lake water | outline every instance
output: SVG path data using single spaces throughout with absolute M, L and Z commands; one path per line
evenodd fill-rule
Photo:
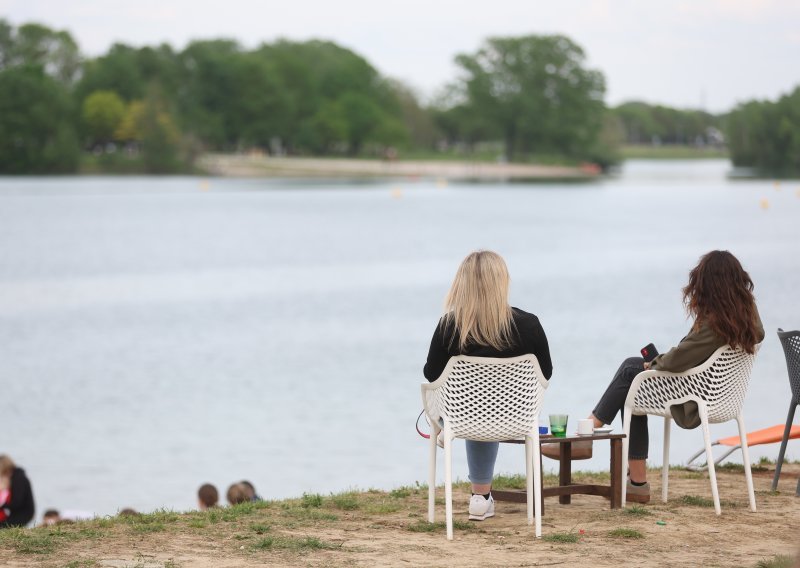
M 668 162 L 629 162 L 619 177 L 588 184 L 438 183 L 434 180 L 306 181 L 138 177 L 0 178 L 0 449 L 26 468 L 34 485 L 39 519 L 44 508 L 79 509 L 110 515 L 122 507 L 192 509 L 199 484 L 212 481 L 223 493 L 229 484 L 246 477 L 267 499 L 372 487 L 387 489 L 426 480 L 428 447 L 415 431 L 422 367 L 444 295 L 461 259 L 474 248 L 492 248 L 506 257 L 512 277 L 512 304 L 538 314 L 548 335 L 555 368 L 543 412 L 569 412 L 571 425 L 589 412 L 621 360 L 652 340 L 664 352 L 688 331 L 679 293 L 699 255 L 713 248 L 730 249 L 752 274 L 767 338 L 757 359 L 744 413 L 748 431 L 784 422 L 790 395 L 784 359 L 775 330 L 800 328 L 800 182 L 729 181 L 726 161 Z M 703 444 L 700 431 L 673 431 L 672 463 L 680 463 Z M 497 472 L 523 473 L 523 448 L 503 447 Z M 651 418 L 651 458 L 660 464 L 662 420 Z M 579 468 L 607 468 L 608 449 L 598 445 L 594 458 Z M 462 444 L 454 452 L 454 473 L 467 477 Z M 753 458 L 777 456 L 778 444 L 753 448 Z M 736 433 L 732 423 L 711 428 L 714 439 Z M 793 443 L 788 457 L 800 458 L 800 444 Z

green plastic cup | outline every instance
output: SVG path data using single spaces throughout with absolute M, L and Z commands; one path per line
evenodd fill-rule
M 566 432 L 568 419 L 568 415 L 564 414 L 549 414 L 550 428 L 551 434 L 555 437 L 566 437 Z

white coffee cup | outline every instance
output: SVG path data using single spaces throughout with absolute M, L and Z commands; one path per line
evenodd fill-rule
M 591 419 L 578 419 L 577 431 L 578 435 L 592 435 L 594 430 L 594 421 Z

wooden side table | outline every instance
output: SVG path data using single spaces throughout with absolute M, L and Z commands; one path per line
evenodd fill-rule
M 540 444 L 546 444 L 559 443 L 560 449 L 559 486 L 542 488 L 542 497 L 558 496 L 560 504 L 570 504 L 571 496 L 577 494 L 598 495 L 609 499 L 611 509 L 621 508 L 622 454 L 622 440 L 625 434 L 595 434 L 591 436 L 570 436 L 562 438 L 550 436 L 540 436 Z M 610 485 L 588 484 L 572 484 L 572 442 L 583 442 L 588 440 L 595 442 L 609 439 L 611 445 L 610 468 Z M 526 492 L 517 490 L 492 490 L 492 495 L 496 501 L 526 502 Z M 510 440 L 503 443 L 524 444 L 524 440 Z M 544 511 L 544 498 L 541 509 Z

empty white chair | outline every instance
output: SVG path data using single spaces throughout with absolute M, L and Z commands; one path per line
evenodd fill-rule
M 736 420 L 738 425 L 746 480 L 751 511 L 755 511 L 756 507 L 745 428 L 742 415 L 742 406 L 747 390 L 755 355 L 726 345 L 719 348 L 705 363 L 681 373 L 652 370 L 643 371 L 634 378 L 626 400 L 624 410 L 623 471 L 627 471 L 631 414 L 664 416 L 664 438 L 662 480 L 662 500 L 666 503 L 668 494 L 669 442 L 671 419 L 670 406 L 690 401 L 696 401 L 704 437 L 708 469 L 716 514 L 721 514 L 710 435 L 708 425 Z M 622 503 L 625 507 L 627 482 L 622 478 Z
M 428 521 L 434 522 L 437 439 L 438 433 L 443 430 L 445 469 L 445 494 L 447 538 L 452 541 L 452 439 L 459 438 L 480 441 L 500 441 L 525 438 L 526 458 L 528 524 L 536 523 L 535 531 L 537 537 L 541 536 L 541 473 L 540 469 L 538 419 L 545 390 L 548 384 L 534 355 L 530 354 L 509 358 L 488 358 L 463 355 L 451 358 L 440 377 L 432 383 L 423 383 L 421 387 L 424 410 L 432 426 L 430 439 L 429 494 Z

